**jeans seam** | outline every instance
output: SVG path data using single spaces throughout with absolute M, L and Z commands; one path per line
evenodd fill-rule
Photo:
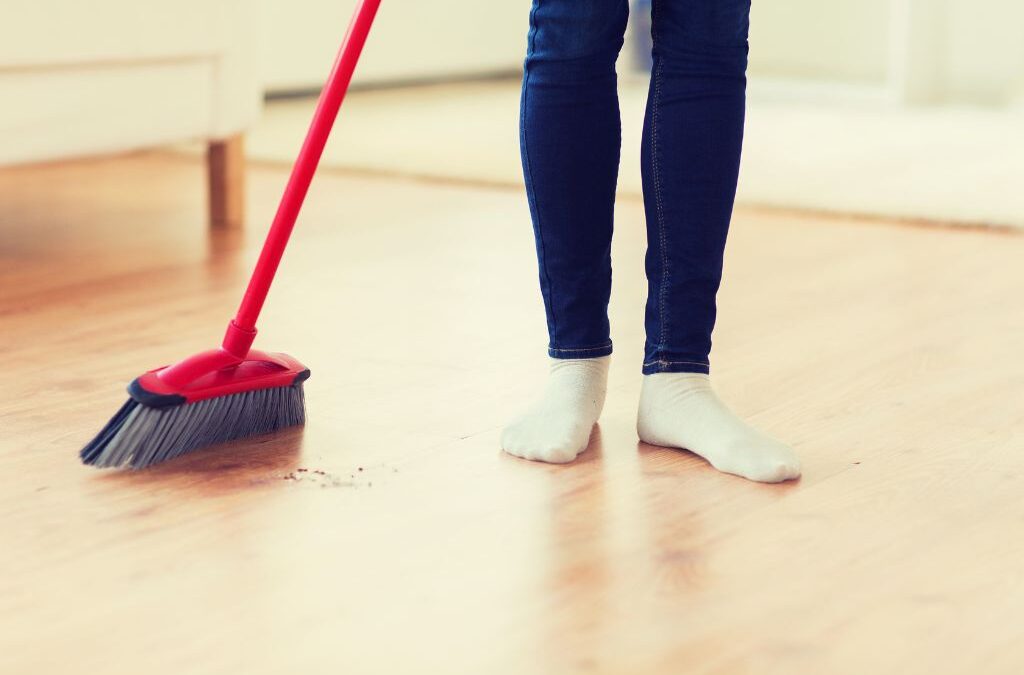
M 707 367 L 709 364 L 705 362 L 683 361 L 670 361 L 657 359 L 643 363 L 644 367 L 656 365 L 680 365 L 684 364 L 689 365 L 694 365 Z
M 522 112 L 520 123 L 520 130 L 526 175 L 526 186 L 533 208 L 537 230 L 537 238 L 540 250 L 540 271 L 544 278 L 547 289 L 546 305 L 551 319 L 551 333 L 557 333 L 557 319 L 553 303 L 550 299 L 553 294 L 551 276 L 547 267 L 546 247 L 544 240 L 544 229 L 541 222 L 540 209 L 537 205 L 537 199 L 533 184 L 533 173 L 527 139 L 526 122 L 528 94 L 531 71 L 529 64 L 530 57 L 533 55 L 537 29 L 535 16 L 542 0 L 534 0 L 529 19 L 530 29 L 526 62 L 524 64 L 524 80 L 521 106 Z
M 659 123 L 663 58 L 657 58 L 657 63 L 652 76 L 655 82 L 654 91 L 654 99 L 652 103 L 652 125 L 651 142 L 652 146 L 651 159 L 659 237 L 659 257 L 661 261 L 661 281 L 658 291 L 658 312 L 660 327 L 658 339 L 658 349 L 664 349 L 667 330 L 665 313 L 666 290 L 668 285 L 669 271 L 667 256 L 667 240 L 665 224 L 658 156 L 658 131 Z M 652 23 L 654 27 L 653 32 L 657 31 L 657 18 L 660 2 L 655 0 L 652 5 Z

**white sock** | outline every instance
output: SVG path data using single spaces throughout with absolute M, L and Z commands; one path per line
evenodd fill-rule
M 552 359 L 547 383 L 542 399 L 521 417 L 505 428 L 501 438 L 502 448 L 508 453 L 525 459 L 555 463 L 570 463 L 587 447 L 592 428 L 600 415 L 605 399 L 610 356 L 597 358 L 579 359 Z
M 799 477 L 801 471 L 799 459 L 791 448 L 749 426 L 728 409 L 714 393 L 707 375 L 687 373 L 658 373 L 644 376 L 640 401 L 637 430 L 641 441 L 655 445 L 685 449 L 703 457 L 718 470 L 760 482 L 779 482 Z

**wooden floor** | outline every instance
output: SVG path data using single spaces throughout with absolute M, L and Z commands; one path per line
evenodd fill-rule
M 142 371 L 216 344 L 235 305 L 286 174 L 279 167 L 256 167 L 250 176 L 249 231 L 206 233 L 201 162 L 159 154 L 0 171 L 0 666 L 0 673 L 180 673 L 713 674 L 1021 673 L 1024 657 L 1024 236 L 745 211 L 736 215 L 712 363 L 719 389 L 739 412 L 795 446 L 804 459 L 805 475 L 798 483 L 767 487 L 717 473 L 693 455 L 638 444 L 633 427 L 641 363 L 644 235 L 641 203 L 625 199 L 619 206 L 612 313 L 616 347 L 607 409 L 590 449 L 573 466 L 538 466 L 498 451 L 500 425 L 527 402 L 545 374 L 545 340 L 526 205 L 520 192 L 330 174 L 319 176 L 262 322 L 258 346 L 290 352 L 310 365 L 307 427 L 201 452 L 145 473 L 105 473 L 80 466 L 75 453 L 125 399 L 124 384 Z

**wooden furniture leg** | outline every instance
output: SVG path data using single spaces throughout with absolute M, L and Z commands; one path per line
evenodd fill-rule
M 238 134 L 225 139 L 211 141 L 208 146 L 207 159 L 209 202 L 209 217 L 211 227 L 239 228 L 244 222 L 245 182 L 244 135 Z

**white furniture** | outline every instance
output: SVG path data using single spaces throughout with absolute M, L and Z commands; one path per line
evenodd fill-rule
M 257 74 L 253 12 L 246 0 L 177 0 L 168 3 L 148 0 L 41 0 L 13 3 L 5 9 L 0 30 L 0 165 L 49 160 L 130 150 L 200 138 L 210 144 L 211 221 L 218 224 L 238 225 L 242 218 L 242 132 L 254 122 L 260 110 L 262 91 Z
M 467 77 L 515 72 L 521 67 L 525 53 L 531 0 L 468 1 L 464 0 L 383 0 L 363 56 L 355 73 L 354 82 L 360 85 Z M 252 4 L 259 14 L 261 74 L 269 92 L 279 92 L 318 90 L 326 77 L 357 0 L 258 0 Z

